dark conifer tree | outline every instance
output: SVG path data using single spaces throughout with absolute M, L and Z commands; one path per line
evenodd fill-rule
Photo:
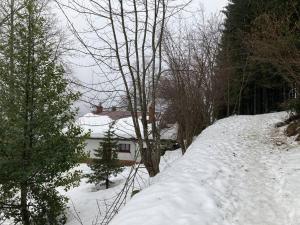
M 252 54 L 247 45 L 247 39 L 253 28 L 253 23 L 258 16 L 271 10 L 274 10 L 270 7 L 276 0 L 259 1 L 261 0 L 231 0 L 224 12 L 226 16 L 223 35 L 218 63 L 218 75 L 224 84 L 224 104 L 220 111 L 219 117 L 230 115 L 234 113 L 239 114 L 250 114 L 265 113 L 282 109 L 281 105 L 286 99 L 290 90 L 287 82 L 282 76 L 282 71 L 279 70 L 269 62 L 257 61 L 252 61 Z
M 287 85 L 287 93 L 277 91 L 274 95 L 277 97 L 285 93 L 284 100 L 286 100 L 285 108 L 291 111 L 299 114 L 300 110 L 300 97 L 299 99 L 300 81 L 299 75 L 300 67 L 300 47 L 299 43 L 300 39 L 300 2 L 297 0 L 286 0 L 282 1 L 276 0 L 268 0 L 265 5 L 265 9 L 255 20 L 252 25 L 252 28 L 248 40 L 248 49 L 251 53 L 254 62 L 258 64 L 266 63 L 276 69 L 281 78 Z
M 105 185 L 107 190 L 109 188 L 110 182 L 109 177 L 112 175 L 116 176 L 118 173 L 122 172 L 123 168 L 122 168 L 118 159 L 118 155 L 117 153 L 118 149 L 118 145 L 116 140 L 115 139 L 115 133 L 113 129 L 113 124 L 109 125 L 109 129 L 105 134 L 105 136 L 102 142 L 100 142 L 99 147 L 95 150 L 95 154 L 96 158 L 93 159 L 91 164 L 89 165 L 93 171 L 94 172 L 86 176 L 89 178 L 88 182 L 93 183 L 99 184 L 104 181 L 105 181 Z
M 74 124 L 76 112 L 71 109 L 73 102 L 80 96 L 68 89 L 68 81 L 65 74 L 65 70 L 60 60 L 60 49 L 61 39 L 58 32 L 53 28 L 53 21 L 49 21 L 46 1 L 28 0 L 8 0 L 1 3 L 8 13 L 7 19 L 2 23 L 0 37 L 0 168 L 0 214 L 7 219 L 12 219 L 15 224 L 31 225 L 36 224 L 63 224 L 62 216 L 66 199 L 59 194 L 56 188 L 60 186 L 69 187 L 77 181 L 78 172 L 67 172 L 79 162 L 83 155 L 84 140 L 81 134 L 81 130 Z

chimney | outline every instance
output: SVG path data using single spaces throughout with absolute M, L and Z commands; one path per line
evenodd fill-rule
M 103 111 L 103 107 L 101 103 L 100 104 L 95 106 L 95 110 L 92 112 L 95 114 L 101 114 Z

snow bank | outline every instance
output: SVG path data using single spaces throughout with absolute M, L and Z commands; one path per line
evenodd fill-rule
M 298 210 L 300 201 L 300 194 L 295 201 L 295 195 L 291 205 L 291 199 L 287 199 L 287 193 L 300 193 L 299 183 L 294 189 L 292 185 L 300 179 L 300 150 L 297 146 L 295 151 L 290 157 L 285 150 L 276 145 L 276 138 L 272 136 L 274 131 L 274 124 L 282 120 L 286 116 L 285 112 L 265 115 L 249 116 L 234 116 L 217 122 L 202 133 L 190 147 L 184 157 L 178 160 L 167 169 L 154 178 L 154 184 L 133 197 L 128 203 L 112 221 L 109 225 L 233 225 L 276 225 L 299 224 L 300 218 Z M 289 173 L 297 168 L 297 175 L 293 178 Z M 296 155 L 298 155 L 291 166 L 288 161 Z M 283 134 L 276 134 L 282 139 Z M 290 149 L 291 145 L 285 148 Z M 286 167 L 286 172 L 282 169 Z
M 82 178 L 79 186 L 72 189 L 66 192 L 61 188 L 58 190 L 63 194 L 69 198 L 67 214 L 68 219 L 67 221 L 67 225 L 75 225 L 79 224 L 90 225 L 99 223 L 103 218 L 107 209 L 115 199 L 123 187 L 126 180 L 131 170 L 131 167 L 125 167 L 124 171 L 116 177 L 112 176 L 110 180 L 114 183 L 111 188 L 107 189 L 103 186 L 96 188 L 94 184 L 87 183 L 87 178 Z M 163 157 L 161 157 L 160 169 L 163 171 L 168 168 L 171 167 L 172 163 L 182 156 L 181 153 L 181 149 L 169 152 L 168 150 Z M 145 168 L 138 168 L 138 174 L 135 180 L 135 184 L 136 189 L 142 189 L 149 186 L 151 182 Z M 77 170 L 81 170 L 83 174 L 87 174 L 91 172 L 90 168 L 85 164 L 81 164 L 80 166 L 73 169 Z M 128 194 L 128 199 L 130 199 L 131 193 Z
M 182 158 L 180 150 L 166 153 L 162 158 L 160 166 L 162 173 L 150 180 L 144 168 L 141 169 L 135 184 L 140 188 L 144 190 L 134 196 L 112 221 L 109 225 L 293 225 L 300 225 L 300 148 L 293 138 L 288 138 L 283 135 L 283 129 L 275 129 L 274 124 L 286 117 L 285 113 L 270 114 L 253 116 L 234 116 L 217 122 L 201 133 Z M 112 179 L 115 183 L 113 187 L 107 190 L 97 190 L 93 184 L 86 183 L 86 177 L 81 180 L 80 186 L 65 193 L 61 188 L 60 192 L 70 198 L 69 204 L 67 225 L 75 225 L 79 224 L 90 225 L 102 220 L 98 210 L 105 212 L 105 202 L 109 204 L 121 189 L 131 168 L 127 167 L 122 173 Z M 79 169 L 88 174 L 90 170 L 85 164 L 81 164 Z

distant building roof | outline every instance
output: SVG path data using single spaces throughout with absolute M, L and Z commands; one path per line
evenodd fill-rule
M 97 115 L 102 116 L 107 116 L 113 120 L 116 120 L 128 117 L 132 116 L 131 115 L 130 111 L 104 111 L 102 112 L 97 114 Z
M 113 128 L 117 137 L 121 139 L 136 139 L 136 136 L 132 118 L 129 111 L 105 111 L 96 114 L 92 113 L 88 113 L 81 117 L 77 120 L 77 124 L 82 128 L 84 133 L 90 132 L 90 138 L 104 138 L 105 134 L 108 130 L 110 124 L 114 123 Z M 170 128 L 163 129 L 161 133 L 161 139 L 172 140 L 176 140 L 177 136 L 177 126 L 174 126 Z M 139 119 L 139 125 L 143 135 L 143 127 L 141 122 Z
M 113 119 L 104 112 L 100 114 L 89 113 L 81 117 L 77 120 L 77 124 L 82 128 L 84 133 L 90 132 L 90 137 L 93 138 L 104 138 L 105 134 L 108 130 L 110 124 L 115 123 L 113 127 L 115 131 L 115 133 L 118 138 L 127 139 L 135 139 L 136 137 L 135 133 L 132 118 L 128 117 L 117 119 Z M 112 114 L 115 116 L 114 118 L 116 117 L 116 114 Z

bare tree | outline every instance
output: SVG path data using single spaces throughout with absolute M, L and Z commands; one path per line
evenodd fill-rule
M 169 72 L 162 80 L 160 90 L 161 96 L 169 100 L 169 105 L 168 114 L 174 114 L 174 117 L 168 116 L 168 118 L 172 118 L 178 123 L 179 133 L 178 138 L 182 148 L 183 154 L 192 142 L 194 137 L 200 133 L 205 128 L 213 122 L 214 118 L 214 106 L 216 97 L 215 86 L 215 66 L 219 40 L 220 40 L 220 16 L 214 16 L 208 21 L 204 21 L 204 13 L 201 22 L 197 23 L 195 27 L 185 28 L 179 31 L 177 37 L 173 35 L 168 31 L 164 41 L 164 45 Z
M 160 137 L 159 126 L 156 119 L 156 95 L 158 82 L 163 72 L 162 50 L 162 42 L 165 32 L 166 23 L 173 14 L 185 7 L 187 3 L 182 3 L 179 5 L 175 0 L 147 0 L 141 1 L 135 0 L 121 1 L 98 1 L 90 0 L 85 2 L 74 0 L 69 5 L 64 5 L 56 1 L 59 6 L 68 19 L 68 15 L 64 12 L 65 7 L 86 16 L 86 21 L 90 27 L 89 34 L 93 32 L 93 40 L 98 40 L 90 44 L 88 37 L 77 31 L 73 23 L 69 20 L 72 29 L 76 36 L 83 45 L 88 53 L 102 69 L 106 68 L 107 73 L 116 73 L 120 75 L 128 103 L 128 108 L 130 111 L 134 126 L 143 163 L 145 164 L 150 176 L 154 176 L 159 172 L 160 152 Z

